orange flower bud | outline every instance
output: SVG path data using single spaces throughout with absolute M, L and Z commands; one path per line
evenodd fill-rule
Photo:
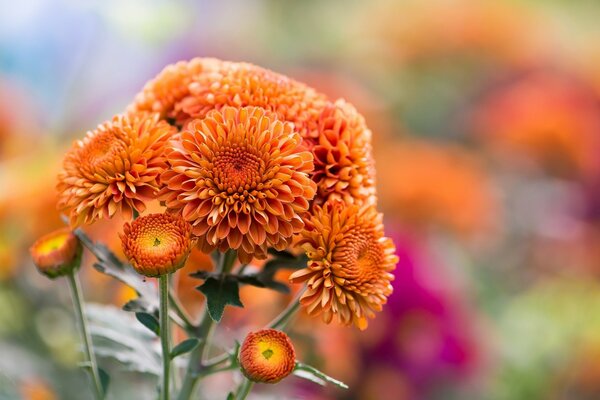
M 31 257 L 39 272 L 52 279 L 67 274 L 80 267 L 82 251 L 82 246 L 79 240 L 70 229 L 64 228 L 50 233 L 38 239 L 30 248 Z
M 131 223 L 124 223 L 124 232 L 120 235 L 124 252 L 136 271 L 142 275 L 150 277 L 155 277 L 174 272 L 183 266 L 190 252 L 196 241 L 191 235 L 192 227 L 182 217 L 171 214 L 152 214 L 138 218 Z
M 239 360 L 242 371 L 248 379 L 255 382 L 270 383 L 276 383 L 291 374 L 295 366 L 295 350 L 288 336 L 283 332 L 272 329 L 264 329 L 259 331 L 249 333 L 242 344 L 239 354 Z

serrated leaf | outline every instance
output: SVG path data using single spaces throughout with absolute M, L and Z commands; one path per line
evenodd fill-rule
M 174 347 L 171 351 L 170 358 L 172 359 L 182 354 L 183 354 L 187 353 L 191 351 L 199 345 L 199 340 L 196 338 L 190 338 L 180 343 Z
M 230 276 L 222 276 L 221 279 L 217 279 L 210 277 L 205 280 L 204 284 L 196 288 L 204 294 L 207 300 L 207 306 L 209 315 L 214 321 L 219 322 L 221 319 L 226 305 L 231 305 L 233 306 L 244 307 L 239 297 L 239 285 L 237 281 Z
M 125 311 L 137 313 L 135 312 L 144 312 L 149 313 L 157 311 L 152 309 L 155 307 L 143 297 L 139 297 L 129 301 L 121 308 Z
M 202 270 L 200 270 L 193 273 L 190 273 L 189 276 L 195 278 L 204 280 L 209 278 L 210 277 L 217 279 L 220 277 L 220 274 L 208 271 Z
M 108 373 L 103 369 L 102 368 L 98 368 L 98 372 L 102 388 L 103 398 L 105 398 L 108 392 L 108 388 L 110 383 L 110 377 Z
M 137 320 L 143 325 L 158 336 L 160 335 L 160 325 L 158 321 L 155 316 L 145 312 L 136 312 L 135 315 Z
M 296 365 L 294 371 L 294 375 L 302 378 L 307 379 L 324 386 L 327 382 L 335 385 L 341 388 L 348 389 L 349 387 L 344 383 L 336 379 L 329 376 L 315 368 L 309 365 L 304 364 L 300 362 L 296 362 Z
M 155 335 L 146 328 L 137 323 L 135 317 L 130 313 L 125 312 L 113 306 L 106 306 L 91 303 L 86 305 L 90 329 L 93 339 L 95 353 L 99 356 L 112 358 L 118 361 L 128 370 L 159 375 L 162 369 L 160 347 Z
M 236 277 L 239 282 L 245 284 L 254 286 L 262 288 L 268 288 L 279 292 L 287 295 L 290 291 L 289 287 L 285 284 L 268 277 L 263 276 L 260 272 L 257 274 L 251 274 L 239 276 Z
M 268 248 L 268 254 L 272 255 L 277 258 L 282 258 L 293 259 L 297 258 L 292 253 L 286 250 L 277 250 L 274 248 Z

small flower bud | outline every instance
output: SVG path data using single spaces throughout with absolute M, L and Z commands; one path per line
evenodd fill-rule
M 291 374 L 295 366 L 295 350 L 288 336 L 283 332 L 272 329 L 264 329 L 259 331 L 249 333 L 245 339 L 240 349 L 239 356 L 239 361 L 243 373 L 250 381 L 265 383 L 276 383 Z
M 183 266 L 196 240 L 191 234 L 192 228 L 181 216 L 170 214 L 151 214 L 139 218 L 131 223 L 124 223 L 124 232 L 120 235 L 124 252 L 134 268 L 139 274 L 150 277 L 155 277 L 174 272 Z
M 82 246 L 79 240 L 70 229 L 64 228 L 59 230 L 52 232 L 38 239 L 30 248 L 31 257 L 39 272 L 52 279 L 68 274 L 80 267 L 82 252 Z

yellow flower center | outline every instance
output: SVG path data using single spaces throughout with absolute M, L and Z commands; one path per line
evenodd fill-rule
M 41 254 L 46 255 L 60 249 L 66 245 L 68 240 L 70 236 L 70 232 L 65 232 L 40 242 L 36 248 L 36 251 Z

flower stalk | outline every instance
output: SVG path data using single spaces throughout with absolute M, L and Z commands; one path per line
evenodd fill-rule
M 67 276 L 75 310 L 77 321 L 84 347 L 85 358 L 89 368 L 88 369 L 92 382 L 94 398 L 97 400 L 102 400 L 104 395 L 96 360 L 93 350 L 91 337 L 87 326 L 87 322 L 81 288 L 80 282 L 76 271 L 71 271 Z
M 246 378 L 245 377 L 243 381 L 238 388 L 236 393 L 235 400 L 245 400 L 251 391 L 255 383 Z
M 206 367 L 203 361 L 206 358 L 210 340 L 216 324 L 210 316 L 208 310 L 207 304 L 205 304 L 204 312 L 200 324 L 197 328 L 195 335 L 200 341 L 199 345 L 191 352 L 185 376 L 181 390 L 177 399 L 180 400 L 186 400 L 190 399 L 194 391 L 196 385 L 199 379 L 204 376 L 203 371 Z M 234 250 L 229 250 L 221 255 L 216 270 L 217 273 L 227 273 L 231 271 L 237 255 Z
M 160 332 L 162 352 L 163 370 L 161 390 L 161 400 L 169 400 L 170 364 L 171 359 L 170 354 L 170 330 L 169 307 L 169 274 L 164 274 L 159 277 L 160 307 L 159 315 L 160 321 Z

